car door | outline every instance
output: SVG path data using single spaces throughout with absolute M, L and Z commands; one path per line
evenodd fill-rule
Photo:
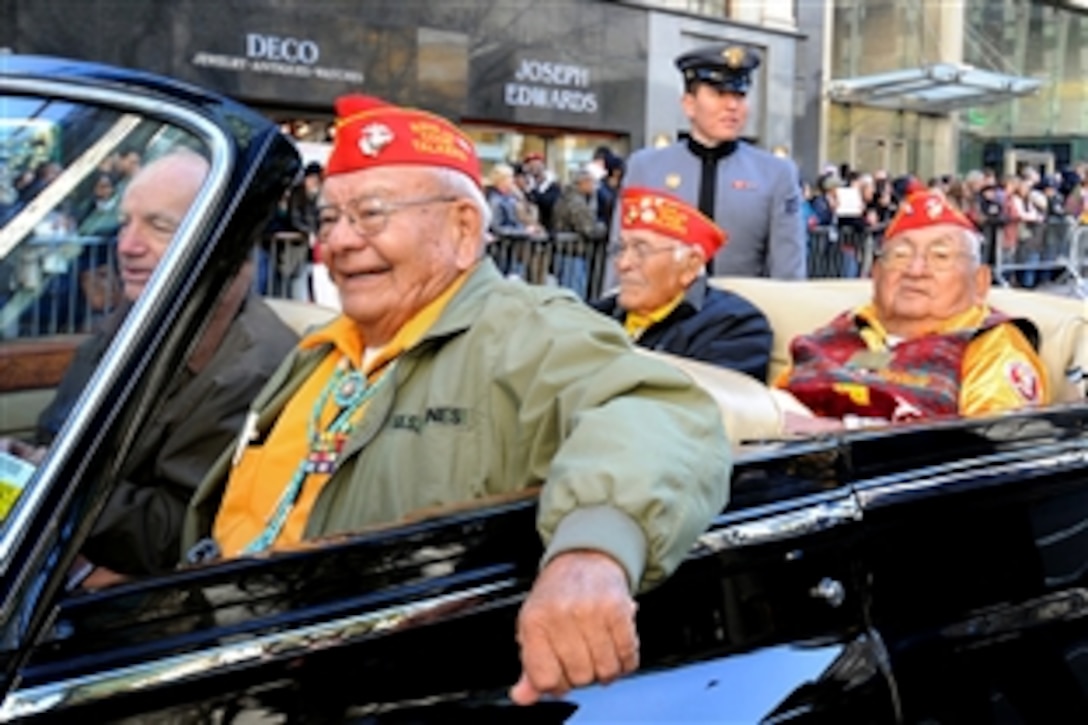
M 852 456 L 858 471 L 857 493 L 865 524 L 863 562 L 870 584 L 865 618 L 887 647 L 889 667 L 908 722 L 1088 722 L 1088 590 L 1085 585 L 1088 556 L 1088 494 L 1083 404 L 1055 410 L 922 426 L 866 436 L 852 444 Z
M 144 422 L 226 281 L 246 258 L 248 235 L 298 169 L 298 157 L 270 123 L 245 110 L 181 85 L 101 66 L 7 55 L 0 60 L 0 156 L 0 223 L 0 357 L 7 370 L 38 364 L 39 356 L 26 356 L 26 349 L 64 343 L 68 336 L 91 334 L 112 317 L 114 296 L 97 294 L 95 285 L 115 272 L 116 232 L 99 218 L 93 232 L 79 227 L 98 172 L 125 148 L 139 148 L 149 159 L 182 147 L 205 156 L 211 165 L 207 179 L 145 291 L 118 320 L 105 345 L 93 355 L 66 403 L 61 424 L 47 434 L 51 444 L 37 456 L 2 454 L 0 473 L 5 494 L 0 520 L 0 676 L 5 691 L 18 686 L 35 643 L 52 625 L 81 539 L 86 535 Z M 41 396 L 30 398 L 8 384 L 0 393 L 0 428 L 26 446 L 37 447 L 46 410 Z M 50 393 L 56 378 L 38 376 L 39 392 Z M 47 168 L 38 178 L 31 172 L 25 185 L 17 181 L 21 172 Z

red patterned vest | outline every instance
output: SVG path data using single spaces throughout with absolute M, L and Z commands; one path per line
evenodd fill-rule
M 819 416 L 839 418 L 849 415 L 893 421 L 958 415 L 962 362 L 968 343 L 1000 324 L 1008 321 L 1024 328 L 1029 340 L 1037 339 L 1031 322 L 1013 320 L 1000 312 L 991 312 L 979 327 L 942 334 L 932 334 L 903 341 L 887 351 L 872 351 L 860 334 L 868 325 L 863 317 L 851 312 L 845 313 L 812 334 L 796 338 L 791 344 L 792 369 L 785 388 Z

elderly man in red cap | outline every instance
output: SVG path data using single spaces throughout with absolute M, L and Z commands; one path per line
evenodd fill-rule
M 787 425 L 800 433 L 826 429 L 826 418 L 850 427 L 953 416 L 979 416 L 1049 402 L 1049 389 L 1044 366 L 1037 353 L 1038 333 L 1028 320 L 1010 318 L 985 303 L 991 282 L 990 269 L 980 262 L 980 237 L 975 226 L 937 192 L 914 187 L 889 225 L 878 261 L 873 270 L 874 295 L 871 303 L 841 315 L 814 333 L 794 339 L 791 346 L 792 366 L 778 382 L 821 418 L 816 420 L 792 419 Z
M 483 251 L 490 219 L 473 144 L 446 119 L 360 96 L 339 99 L 337 132 L 319 203 L 319 236 L 344 314 L 307 336 L 254 403 L 253 414 L 233 456 L 211 472 L 189 511 L 187 540 L 224 557 L 255 555 L 402 519 L 415 512 L 539 488 L 538 527 L 546 544 L 540 572 L 520 612 L 518 628 L 523 674 L 510 693 L 519 704 L 633 671 L 639 662 L 633 594 L 668 577 L 728 498 L 729 450 L 715 403 L 679 370 L 636 354 L 621 330 L 567 292 L 504 279 Z
M 765 316 L 755 306 L 737 294 L 708 286 L 705 274 L 706 264 L 726 242 L 726 233 L 694 207 L 673 196 L 654 189 L 631 187 L 622 190 L 619 241 L 610 251 L 618 278 L 618 292 L 593 303 L 595 308 L 622 323 L 629 337 L 641 346 L 699 360 L 745 373 L 763 382 L 766 378 L 772 344 L 772 332 Z

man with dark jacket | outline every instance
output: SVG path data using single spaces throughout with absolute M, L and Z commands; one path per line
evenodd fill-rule
M 151 416 L 139 440 L 135 442 L 123 469 L 123 481 L 115 488 L 84 547 L 77 571 L 85 587 L 105 586 L 128 576 L 168 571 L 177 564 L 181 526 L 190 496 L 215 459 L 228 447 L 242 428 L 248 405 L 298 338 L 263 301 L 251 293 L 251 273 L 248 267 L 228 287 L 184 365 L 176 374 L 167 397 Z M 207 161 L 193 152 L 172 152 L 145 166 L 130 182 L 121 201 L 117 253 L 125 301 L 78 350 L 51 403 L 38 418 L 38 443 L 45 446 L 52 441 L 97 367 L 128 312 L 146 284 L 204 182 L 209 167 Z M 37 449 L 25 457 L 41 459 L 45 449 Z
M 655 190 L 630 187 L 623 190 L 620 201 L 620 244 L 612 250 L 620 291 L 593 304 L 595 308 L 619 321 L 633 340 L 642 347 L 687 357 L 743 372 L 762 382 L 766 379 L 773 336 L 766 318 L 756 307 L 738 295 L 708 286 L 704 272 L 705 264 L 726 241 L 724 232 L 696 209 L 677 198 Z

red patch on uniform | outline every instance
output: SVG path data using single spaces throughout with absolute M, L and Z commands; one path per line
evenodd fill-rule
M 733 188 L 739 190 L 752 190 L 756 188 L 755 182 L 746 180 L 735 180 L 731 183 Z
M 1020 360 L 1011 362 L 1006 366 L 1006 375 L 1015 390 L 1028 403 L 1040 402 L 1041 396 L 1040 382 L 1033 368 L 1026 362 Z

